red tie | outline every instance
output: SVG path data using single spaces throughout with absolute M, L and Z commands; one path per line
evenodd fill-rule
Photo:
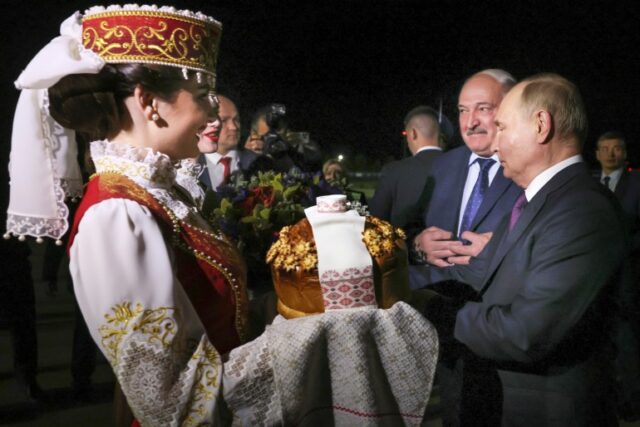
M 229 182 L 230 174 L 230 164 L 232 159 L 229 157 L 223 157 L 219 159 L 218 164 L 222 164 L 224 168 L 223 175 L 223 179 L 221 184 L 225 184 Z

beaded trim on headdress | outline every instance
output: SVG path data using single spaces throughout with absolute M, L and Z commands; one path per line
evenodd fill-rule
M 215 75 L 218 47 L 222 29 L 221 23 L 203 14 L 167 7 L 127 5 L 123 6 L 94 7 L 87 10 L 82 20 L 82 42 L 84 47 L 96 53 L 108 63 L 143 63 L 175 66 Z

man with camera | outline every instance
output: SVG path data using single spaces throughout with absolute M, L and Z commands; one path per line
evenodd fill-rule
M 295 167 L 306 172 L 315 172 L 322 169 L 322 154 L 319 145 L 314 141 L 310 140 L 308 132 L 294 132 L 289 129 L 286 119 L 286 109 L 284 105 L 274 103 L 262 108 L 255 113 L 251 125 L 252 130 L 246 145 L 247 149 L 263 154 L 273 160 L 274 171 L 286 172 Z

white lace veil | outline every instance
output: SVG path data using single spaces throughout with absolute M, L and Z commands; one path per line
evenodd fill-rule
M 52 119 L 48 110 L 48 89 L 66 75 L 82 73 L 98 73 L 105 63 L 98 55 L 82 46 L 81 37 L 81 15 L 77 12 L 62 23 L 59 36 L 54 39 L 37 54 L 15 82 L 17 88 L 22 90 L 14 118 L 9 169 L 10 173 L 10 200 L 7 215 L 7 231 L 5 238 L 15 235 L 22 240 L 28 235 L 42 241 L 42 237 L 55 238 L 60 245 L 60 239 L 68 229 L 68 210 L 64 198 L 81 196 L 82 180 L 77 157 L 77 147 L 74 131 L 64 128 Z

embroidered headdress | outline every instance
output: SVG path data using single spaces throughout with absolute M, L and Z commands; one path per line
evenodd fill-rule
M 86 11 L 82 21 L 82 42 L 84 47 L 96 53 L 107 63 L 129 63 L 133 62 L 177 66 L 215 75 L 216 60 L 221 32 L 221 24 L 208 16 L 188 11 L 177 11 L 171 7 L 164 7 L 127 5 L 123 7 L 94 7 Z
M 22 90 L 15 113 L 10 160 L 10 197 L 5 238 L 16 234 L 22 241 L 27 234 L 42 242 L 41 237 L 50 237 L 59 240 L 68 229 L 68 210 L 64 202 L 66 197 L 80 197 L 82 189 L 80 169 L 77 162 L 77 150 L 74 131 L 64 128 L 49 116 L 48 89 L 64 77 L 73 74 L 97 74 L 106 64 L 129 63 L 154 64 L 181 68 L 186 80 L 189 76 L 189 70 L 195 72 L 198 80 L 207 79 L 212 88 L 215 84 L 215 70 L 222 25 L 209 16 L 171 7 L 142 6 L 130 5 L 89 8 L 83 16 L 77 11 L 61 24 L 60 35 L 47 44 L 31 61 L 15 82 L 16 87 Z

